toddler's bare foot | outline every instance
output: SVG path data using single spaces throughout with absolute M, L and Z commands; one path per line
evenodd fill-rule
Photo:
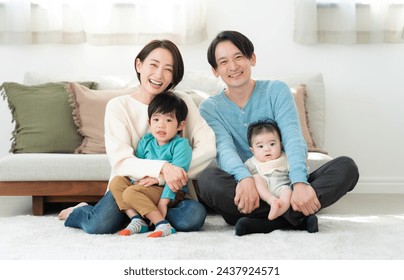
M 77 206 L 67 208 L 61 211 L 58 216 L 59 220 L 66 220 L 72 211 L 76 208 L 81 207 L 89 204 L 86 204 L 88 203 L 82 202 L 76 205 Z
M 284 213 L 280 213 L 283 203 L 280 199 L 274 199 L 269 203 L 270 205 L 270 211 L 268 217 L 269 220 L 273 220 L 277 218 L 278 217 Z

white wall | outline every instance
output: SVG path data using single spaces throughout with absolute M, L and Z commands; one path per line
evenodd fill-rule
M 402 107 L 404 103 L 404 76 L 402 68 L 404 64 L 404 45 L 397 44 L 359 45 L 300 45 L 293 42 L 294 0 L 277 1 L 273 0 L 208 0 L 208 26 L 209 40 L 200 44 L 180 46 L 188 70 L 210 70 L 206 58 L 206 49 L 213 36 L 223 29 L 239 30 L 250 38 L 255 45 L 258 62 L 253 74 L 259 77 L 280 75 L 284 76 L 310 72 L 321 72 L 325 79 L 327 112 L 326 121 L 326 148 L 332 156 L 347 155 L 353 157 L 359 166 L 361 177 L 356 192 L 404 192 L 404 150 L 402 146 L 404 137 L 404 115 Z M 7 81 L 22 82 L 25 70 L 34 71 L 76 74 L 127 75 L 134 74 L 132 63 L 141 46 L 99 47 L 83 45 L 56 46 L 52 45 L 38 46 L 0 46 L 0 83 Z M 11 118 L 5 101 L 0 100 L 0 157 L 8 153 L 12 128 Z

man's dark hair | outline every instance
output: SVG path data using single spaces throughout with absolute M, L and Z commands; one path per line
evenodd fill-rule
M 179 123 L 185 120 L 187 116 L 188 112 L 188 108 L 184 100 L 176 95 L 171 91 L 164 91 L 156 96 L 151 102 L 148 107 L 148 116 L 151 120 L 152 115 L 158 113 L 165 114 L 175 112 L 175 115 L 178 122 Z
M 217 69 L 217 63 L 215 57 L 215 52 L 217 45 L 221 42 L 225 41 L 229 41 L 233 43 L 242 53 L 245 56 L 249 59 L 251 59 L 254 52 L 254 46 L 252 42 L 244 35 L 239 32 L 235 31 L 226 30 L 221 32 L 214 38 L 209 47 L 207 53 L 207 58 L 210 65 L 215 69 Z
M 281 142 L 282 140 L 280 130 L 276 122 L 271 120 L 259 120 L 259 121 L 252 123 L 248 126 L 247 136 L 249 145 L 251 148 L 252 144 L 251 141 L 253 137 L 264 132 L 270 132 L 274 133 L 275 132 L 279 135 L 280 139 Z

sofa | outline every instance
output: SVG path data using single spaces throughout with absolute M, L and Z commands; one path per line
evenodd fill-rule
M 104 76 L 83 76 L 34 72 L 26 72 L 23 84 L 5 83 L 0 87 L 4 102 L 8 102 L 15 128 L 10 134 L 12 138 L 10 153 L 0 159 L 0 196 L 32 196 L 32 215 L 42 215 L 46 213 L 46 206 L 50 203 L 85 201 L 91 203 L 97 202 L 106 191 L 111 169 L 103 141 L 103 119 L 106 103 L 116 96 L 129 93 L 131 88 L 137 86 L 138 82 L 135 76 L 122 77 Z M 299 114 L 303 134 L 308 145 L 308 165 L 310 173 L 331 159 L 324 147 L 325 111 L 325 89 L 322 75 L 318 73 L 309 73 L 286 77 L 257 77 L 257 79 L 281 79 L 291 88 Z M 206 98 L 224 88 L 223 82 L 211 73 L 202 71 L 188 71 L 176 90 L 185 92 L 191 96 L 197 106 Z M 194 183 L 198 178 L 192 178 Z

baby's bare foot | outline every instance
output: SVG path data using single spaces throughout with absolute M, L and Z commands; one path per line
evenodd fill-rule
M 281 207 L 282 209 L 283 202 L 279 199 L 273 199 L 270 204 L 270 211 L 268 217 L 269 220 L 273 220 L 280 216 L 280 215 L 284 213 L 280 213 Z
M 76 208 L 81 207 L 89 204 L 86 204 L 88 203 L 82 202 L 76 205 L 77 206 L 67 208 L 61 211 L 58 215 L 59 220 L 66 220 L 72 211 Z

